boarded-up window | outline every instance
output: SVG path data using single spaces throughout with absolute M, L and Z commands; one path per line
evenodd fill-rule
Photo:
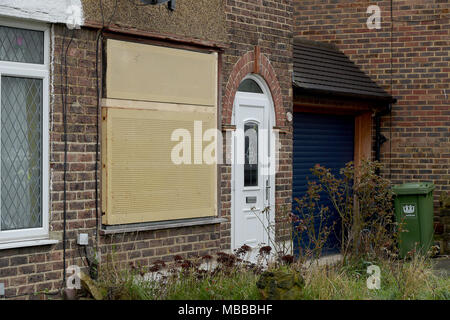
M 107 57 L 106 92 L 108 98 L 166 102 L 186 104 L 216 106 L 217 97 L 216 90 L 217 86 L 217 57 L 215 53 L 209 54 L 192 51 L 114 40 L 107 40 Z
M 217 128 L 217 53 L 204 53 L 107 39 L 106 48 L 106 97 L 103 101 L 102 114 L 102 209 L 105 213 L 103 223 L 108 225 L 171 220 L 215 216 L 217 212 L 217 166 L 195 158 L 195 149 L 207 147 L 212 141 L 201 141 L 205 130 Z M 180 164 L 173 159 L 174 147 L 176 156 L 180 153 L 185 161 Z M 190 137 L 189 142 L 176 132 L 188 133 Z M 184 147 L 183 151 L 179 151 L 180 144 Z M 200 137 L 200 141 L 196 141 L 195 137 Z

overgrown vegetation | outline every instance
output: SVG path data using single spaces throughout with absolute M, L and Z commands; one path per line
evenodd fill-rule
M 262 270 L 253 265 L 245 263 L 235 254 L 219 253 L 215 260 L 217 266 L 212 269 L 213 259 L 208 256 L 198 259 L 194 263 L 179 257 L 169 266 L 161 261 L 156 261 L 149 269 L 138 269 L 131 265 L 127 270 L 101 269 L 100 277 L 97 283 L 104 295 L 104 299 L 161 300 L 251 300 L 262 299 L 257 285 L 257 281 Z M 278 270 L 300 272 L 304 280 L 304 286 L 301 292 L 300 299 L 313 300 L 350 300 L 384 299 L 391 300 L 417 299 L 450 300 L 450 278 L 439 277 L 433 273 L 430 260 L 418 255 L 413 255 L 408 261 L 394 260 L 372 261 L 361 260 L 343 265 L 339 264 L 332 266 L 327 265 L 307 267 L 301 266 L 297 263 L 287 264 L 269 264 L 268 269 L 273 271 Z M 380 278 L 381 282 L 380 289 L 368 289 L 367 282 L 368 278 L 367 267 L 373 264 L 379 266 L 381 271 Z M 211 264 L 209 267 L 204 263 L 205 258 Z
M 337 300 L 343 299 L 358 300 L 374 299 L 379 300 L 400 300 L 419 299 L 446 300 L 450 299 L 450 278 L 445 278 L 439 277 L 434 274 L 429 260 L 421 256 L 416 256 L 407 261 L 391 261 L 387 260 L 370 262 L 363 260 L 342 266 L 338 265 L 333 267 L 326 266 L 311 268 L 305 275 L 305 279 L 306 285 L 303 291 L 303 299 L 322 299 L 326 300 L 330 299 Z M 367 268 L 369 265 L 377 265 L 380 269 L 380 289 L 368 289 L 367 282 L 368 277 Z
M 162 261 L 156 261 L 148 268 L 138 268 L 132 264 L 127 270 L 117 269 L 111 264 L 106 268 L 101 268 L 100 276 L 97 282 L 103 293 L 105 299 L 162 300 L 253 300 L 261 298 L 255 284 L 262 269 L 253 264 L 246 262 L 243 258 L 250 248 L 244 246 L 234 254 L 219 252 L 215 258 L 208 255 L 192 260 L 184 259 L 177 255 L 172 263 L 168 264 Z M 261 256 L 265 255 L 261 250 Z
M 293 226 L 292 240 L 297 242 L 298 252 L 294 255 L 294 241 L 289 248 L 270 238 L 269 245 L 265 244 L 258 248 L 257 263 L 251 263 L 247 261 L 251 248 L 245 245 L 232 254 L 220 252 L 214 257 L 208 255 L 189 260 L 177 255 L 172 262 L 155 261 L 152 266 L 145 268 L 132 264 L 125 268 L 114 261 L 114 253 L 100 269 L 97 282 L 104 299 L 145 299 L 248 300 L 260 299 L 262 295 L 257 285 L 263 271 L 289 273 L 303 277 L 301 293 L 296 298 L 307 299 L 450 299 L 450 278 L 438 277 L 433 273 L 430 258 L 412 251 L 406 260 L 399 260 L 397 254 L 397 242 L 400 226 L 394 222 L 392 195 L 389 181 L 377 175 L 380 164 L 372 162 L 364 162 L 357 169 L 349 162 L 337 178 L 329 169 L 316 165 L 311 171 L 317 179 L 309 183 L 308 192 L 298 202 L 297 211 L 285 213 Z M 335 226 L 326 221 L 329 210 L 335 210 L 339 216 L 339 242 L 342 259 L 333 265 L 322 265 L 318 263 L 325 245 Z M 379 289 L 370 288 L 368 266 L 378 266 L 380 283 Z M 269 210 L 265 209 L 257 216 L 262 222 L 269 221 Z M 320 200 L 324 196 L 331 200 L 332 208 L 322 206 Z M 267 222 L 267 229 L 276 227 Z
M 299 241 L 306 238 L 309 243 L 298 243 L 299 247 L 307 249 L 300 250 L 300 258 L 318 258 L 329 236 L 334 233 L 338 239 L 343 264 L 347 263 L 347 259 L 356 261 L 362 259 L 381 259 L 390 258 L 397 254 L 398 225 L 394 221 L 393 195 L 389 181 L 376 173 L 382 168 L 378 162 L 363 161 L 357 169 L 352 162 L 347 163 L 338 176 L 333 174 L 330 169 L 317 165 L 311 169 L 312 173 L 316 180 L 309 182 L 308 190 L 302 199 L 297 199 L 298 206 L 292 215 L 293 221 L 296 226 L 293 238 Z M 327 221 L 328 214 L 331 210 L 337 213 L 339 226 Z M 320 201 L 325 196 L 332 204 L 331 208 L 320 206 Z

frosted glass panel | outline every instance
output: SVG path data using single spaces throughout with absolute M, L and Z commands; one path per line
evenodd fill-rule
M 40 64 L 44 64 L 44 32 L 40 31 L 22 29 L 3 26 L 0 26 L 0 60 L 6 61 L 30 63 Z
M 41 203 L 42 187 L 41 163 L 42 147 L 42 111 L 43 84 L 41 79 L 36 79 L 2 76 L 1 81 L 1 168 L 0 172 L 1 182 L 1 208 L 0 215 L 1 219 L 0 230 L 7 230 L 42 227 Z
M 249 122 L 244 125 L 245 145 L 245 153 L 244 176 L 244 186 L 258 186 L 258 125 L 254 123 Z

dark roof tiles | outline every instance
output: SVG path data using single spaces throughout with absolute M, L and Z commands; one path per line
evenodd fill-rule
M 302 89 L 308 91 L 322 92 L 331 94 L 356 96 L 376 99 L 380 99 L 392 102 L 394 99 L 381 88 L 362 71 L 343 53 L 338 48 L 331 44 L 301 39 L 294 39 L 294 76 L 293 80 L 294 88 Z

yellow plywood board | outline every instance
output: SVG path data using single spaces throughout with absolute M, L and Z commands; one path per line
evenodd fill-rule
M 194 121 L 201 121 L 203 131 L 216 127 L 216 112 L 205 111 L 204 107 L 199 106 L 197 110 L 192 105 L 189 112 L 180 112 L 181 106 L 173 106 L 166 111 L 156 104 L 153 109 L 150 103 L 146 103 L 147 108 L 135 109 L 131 108 L 131 102 L 124 103 L 124 107 L 102 107 L 102 114 L 102 179 L 102 203 L 105 214 L 103 222 L 108 225 L 158 221 L 213 216 L 217 215 L 217 168 L 215 164 L 194 164 Z M 172 134 L 175 129 L 185 129 L 190 132 L 192 138 L 191 145 L 192 164 L 174 164 L 171 157 L 172 148 L 180 142 L 171 140 Z M 211 142 L 202 142 L 203 148 Z M 115 105 L 121 104 L 116 101 Z
M 210 106 L 215 108 L 217 101 L 217 53 L 204 53 L 138 43 L 108 39 L 106 46 L 107 57 L 106 80 L 106 98 L 137 100 Z

